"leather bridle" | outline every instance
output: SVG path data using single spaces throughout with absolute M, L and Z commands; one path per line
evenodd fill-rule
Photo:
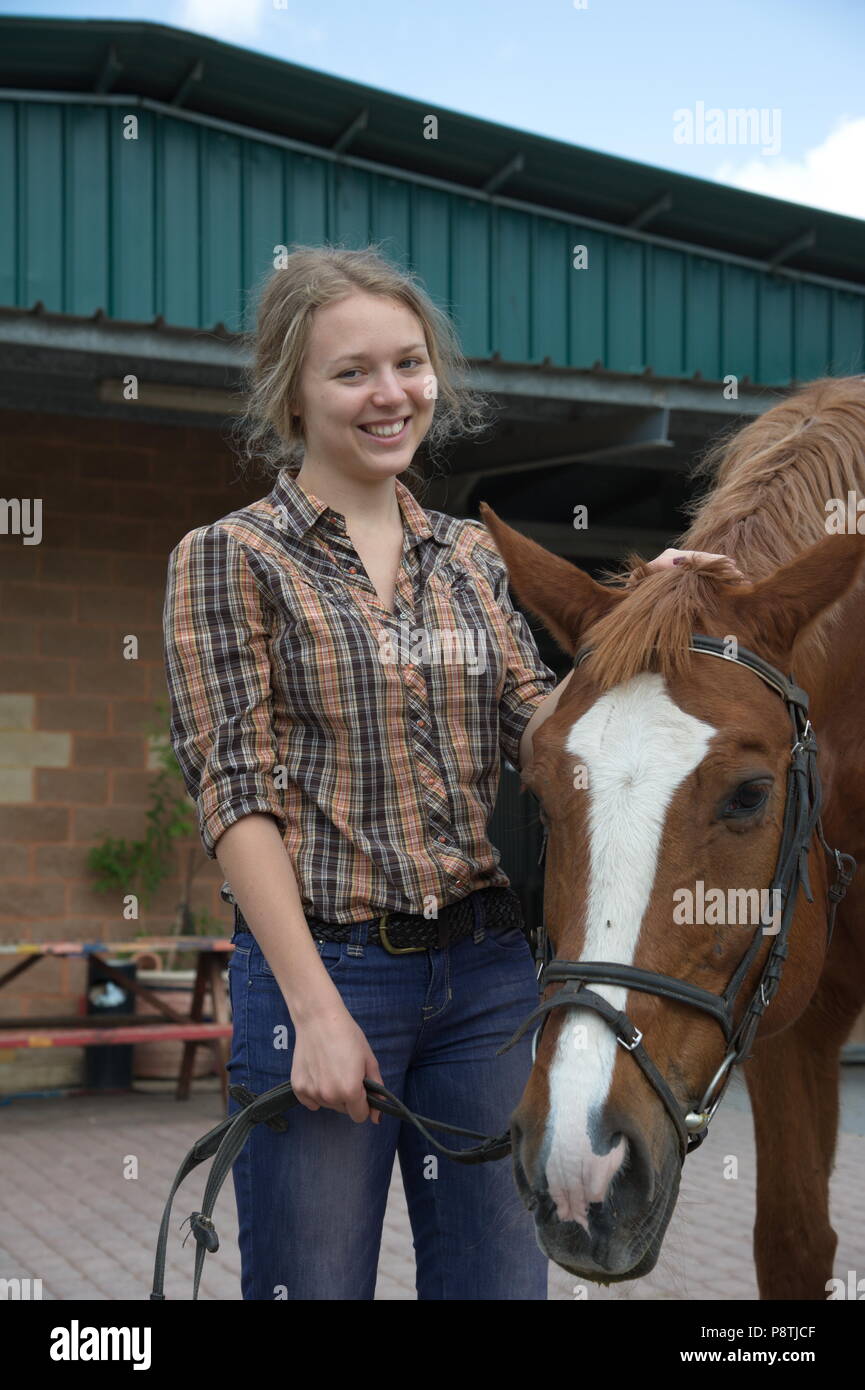
M 836 878 L 829 890 L 827 951 L 832 934 L 836 910 L 857 868 L 854 858 L 826 845 L 821 822 L 821 788 L 816 763 L 817 746 L 808 714 L 808 696 L 799 686 L 756 654 L 740 646 L 734 655 L 722 639 L 693 633 L 689 650 L 728 660 L 753 671 L 786 702 L 792 725 L 792 746 L 787 781 L 783 826 L 769 900 L 781 903 L 781 921 L 752 996 L 737 1026 L 733 1016 L 740 990 L 761 945 L 765 920 L 759 925 L 722 995 L 717 995 L 688 982 L 621 963 L 548 959 L 548 939 L 544 923 L 540 929 L 536 955 L 540 993 L 555 982 L 563 985 L 559 992 L 545 1001 L 526 1019 L 502 1052 L 514 1044 L 539 1016 L 542 1020 L 533 1039 L 533 1062 L 539 1037 L 551 1010 L 561 1007 L 593 1008 L 614 1030 L 617 1042 L 633 1056 L 662 1100 L 676 1128 L 682 1160 L 703 1142 L 710 1122 L 724 1094 L 735 1064 L 748 1058 L 761 1017 L 779 986 L 800 883 L 809 902 L 813 902 L 807 859 L 814 829 L 827 853 L 835 858 Z M 640 1033 L 629 1017 L 585 985 L 589 982 L 600 982 L 663 996 L 703 1010 L 722 1027 L 727 1051 L 695 1110 L 684 1111 L 644 1047 Z M 591 646 L 583 646 L 574 657 L 575 670 L 592 652 Z M 539 862 L 546 849 L 546 832 Z
M 689 648 L 748 667 L 785 700 L 791 717 L 793 736 L 782 833 L 772 886 L 781 893 L 782 919 L 754 993 L 737 1026 L 732 1018 L 738 994 L 762 943 L 759 926 L 723 994 L 719 996 L 679 979 L 614 962 L 576 962 L 549 958 L 549 941 L 544 922 L 539 930 L 536 955 L 540 993 L 551 984 L 562 983 L 560 991 L 540 1004 L 496 1055 L 507 1052 L 540 1016 L 531 1051 L 534 1062 L 539 1035 L 552 1009 L 562 1007 L 594 1009 L 613 1029 L 618 1043 L 633 1056 L 663 1102 L 676 1128 L 682 1160 L 702 1142 L 737 1062 L 747 1058 L 763 1011 L 778 990 L 800 883 L 809 901 L 813 901 L 806 859 L 815 828 L 825 851 L 835 859 L 836 878 L 829 890 L 827 950 L 837 909 L 856 870 L 854 858 L 826 845 L 820 818 L 821 793 L 816 764 L 817 747 L 808 716 L 808 696 L 795 683 L 754 653 L 740 647 L 733 656 L 722 640 L 694 633 Z M 727 1052 L 695 1111 L 684 1111 L 642 1044 L 642 1035 L 629 1018 L 585 985 L 590 981 L 624 986 L 698 1007 L 717 1021 L 724 1033 Z M 287 1128 L 283 1114 L 298 1103 L 289 1081 L 257 1095 L 236 1084 L 228 1088 L 243 1107 L 197 1141 L 181 1164 L 167 1201 L 158 1235 L 151 1300 L 164 1300 L 164 1270 L 171 1209 L 176 1190 L 190 1171 L 215 1154 L 201 1208 L 188 1218 L 196 1241 L 193 1298 L 197 1299 L 205 1254 L 220 1246 L 212 1215 L 220 1188 L 254 1125 L 262 1122 L 279 1131 Z M 452 1161 L 474 1164 L 500 1160 L 511 1152 L 510 1130 L 491 1137 L 415 1114 L 383 1086 L 366 1079 L 367 1104 L 417 1127 L 430 1145 Z M 450 1149 L 436 1141 L 430 1128 L 482 1141 L 472 1148 Z M 574 657 L 575 668 L 592 653 L 586 645 Z M 538 863 L 543 863 L 547 840 L 546 831 Z

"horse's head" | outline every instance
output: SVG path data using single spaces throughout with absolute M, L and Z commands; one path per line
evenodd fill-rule
M 732 1012 L 736 1024 L 753 995 L 778 926 L 777 904 L 767 899 L 782 835 L 792 730 L 787 704 L 753 670 L 687 650 L 692 632 L 734 641 L 788 674 L 796 640 L 852 586 L 865 553 L 861 536 L 829 536 L 757 584 L 728 579 L 721 561 L 687 562 L 678 569 L 653 572 L 638 561 L 626 586 L 607 587 L 508 527 L 485 505 L 481 515 L 507 565 L 514 591 L 570 655 L 588 643 L 592 653 L 576 667 L 554 713 L 538 728 L 522 782 L 537 795 L 548 831 L 544 917 L 556 960 L 620 963 L 721 995 L 757 935 L 760 944 Z M 546 1015 L 534 1067 L 511 1124 L 516 1181 L 534 1215 L 539 1242 L 550 1258 L 578 1275 L 606 1282 L 639 1276 L 654 1267 L 679 1189 L 682 1142 L 659 1091 L 618 1040 L 610 1020 L 590 1008 L 553 1007 Z M 727 1051 L 719 1021 L 688 1002 L 618 984 L 590 982 L 585 986 L 625 1014 L 643 1035 L 642 1047 L 683 1114 L 695 1111 Z M 817 841 L 809 857 L 813 903 L 800 892 L 788 937 L 789 958 L 777 996 L 760 1023 L 760 1036 L 785 1028 L 801 1013 L 816 987 L 826 948 L 826 868 Z

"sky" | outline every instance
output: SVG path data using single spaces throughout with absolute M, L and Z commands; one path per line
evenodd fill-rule
M 0 0 L 0 14 L 149 20 L 197 32 L 315 69 L 423 101 L 433 110 L 450 109 L 574 144 L 865 220 L 865 0 L 561 0 L 244 0 L 16 0 Z M 753 111 L 754 117 L 741 121 L 735 111 Z

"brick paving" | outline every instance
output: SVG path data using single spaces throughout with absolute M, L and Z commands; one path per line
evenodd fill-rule
M 192 1142 L 223 1117 L 215 1081 L 198 1082 L 190 1102 L 177 1103 L 171 1094 L 145 1089 L 119 1095 L 15 1100 L 0 1107 L 0 1278 L 42 1278 L 45 1300 L 144 1300 L 149 1292 L 155 1242 L 162 1208 L 178 1165 Z M 608 1287 L 587 1284 L 585 1296 L 588 1300 L 746 1300 L 758 1297 L 751 1254 L 755 1157 L 748 1097 L 743 1082 L 737 1076 L 702 1148 L 687 1160 L 679 1199 L 656 1269 L 644 1279 Z M 833 1222 L 839 1235 L 834 1274 L 846 1278 L 847 1270 L 865 1271 L 865 1067 L 845 1067 L 842 1086 L 842 1125 L 831 1189 Z M 413 1246 L 397 1163 L 395 1167 L 383 1234 L 376 1300 L 415 1299 Z M 230 1178 L 220 1194 L 214 1219 L 222 1241 L 219 1253 L 207 1257 L 200 1297 L 217 1301 L 240 1299 L 235 1206 Z M 191 1237 L 183 1249 L 179 1223 L 198 1202 L 204 1183 L 200 1169 L 186 1180 L 177 1200 L 166 1265 L 166 1293 L 171 1300 L 191 1298 L 193 1253 Z M 550 1264 L 549 1299 L 573 1300 L 578 1280 Z M 722 1177 L 725 1156 L 737 1154 L 740 1174 L 735 1181 Z

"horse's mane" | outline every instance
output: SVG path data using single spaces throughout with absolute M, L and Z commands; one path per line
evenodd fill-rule
M 865 376 L 823 379 L 808 384 L 729 437 L 717 442 L 692 472 L 692 477 L 709 477 L 712 489 L 688 508 L 693 523 L 680 542 L 682 548 L 730 553 L 742 571 L 755 579 L 764 577 L 825 536 L 826 501 L 834 497 L 846 500 L 847 492 L 865 490 Z
M 693 523 L 678 543 L 678 548 L 728 554 L 751 582 L 762 579 L 826 536 L 826 503 L 831 497 L 846 500 L 848 491 L 865 494 L 865 376 L 820 379 L 801 388 L 744 427 L 719 439 L 692 471 L 691 477 L 708 479 L 710 489 L 687 507 Z M 717 616 L 722 598 L 739 584 L 725 575 L 723 562 L 688 561 L 676 570 L 650 571 L 638 556 L 627 557 L 628 574 L 613 576 L 613 582 L 626 587 L 628 595 L 586 634 L 595 649 L 589 661 L 592 677 L 606 690 L 646 670 L 658 671 L 666 677 L 689 668 L 691 653 L 686 649 L 689 632 L 703 630 Z M 815 654 L 824 654 L 832 610 L 806 636 Z

